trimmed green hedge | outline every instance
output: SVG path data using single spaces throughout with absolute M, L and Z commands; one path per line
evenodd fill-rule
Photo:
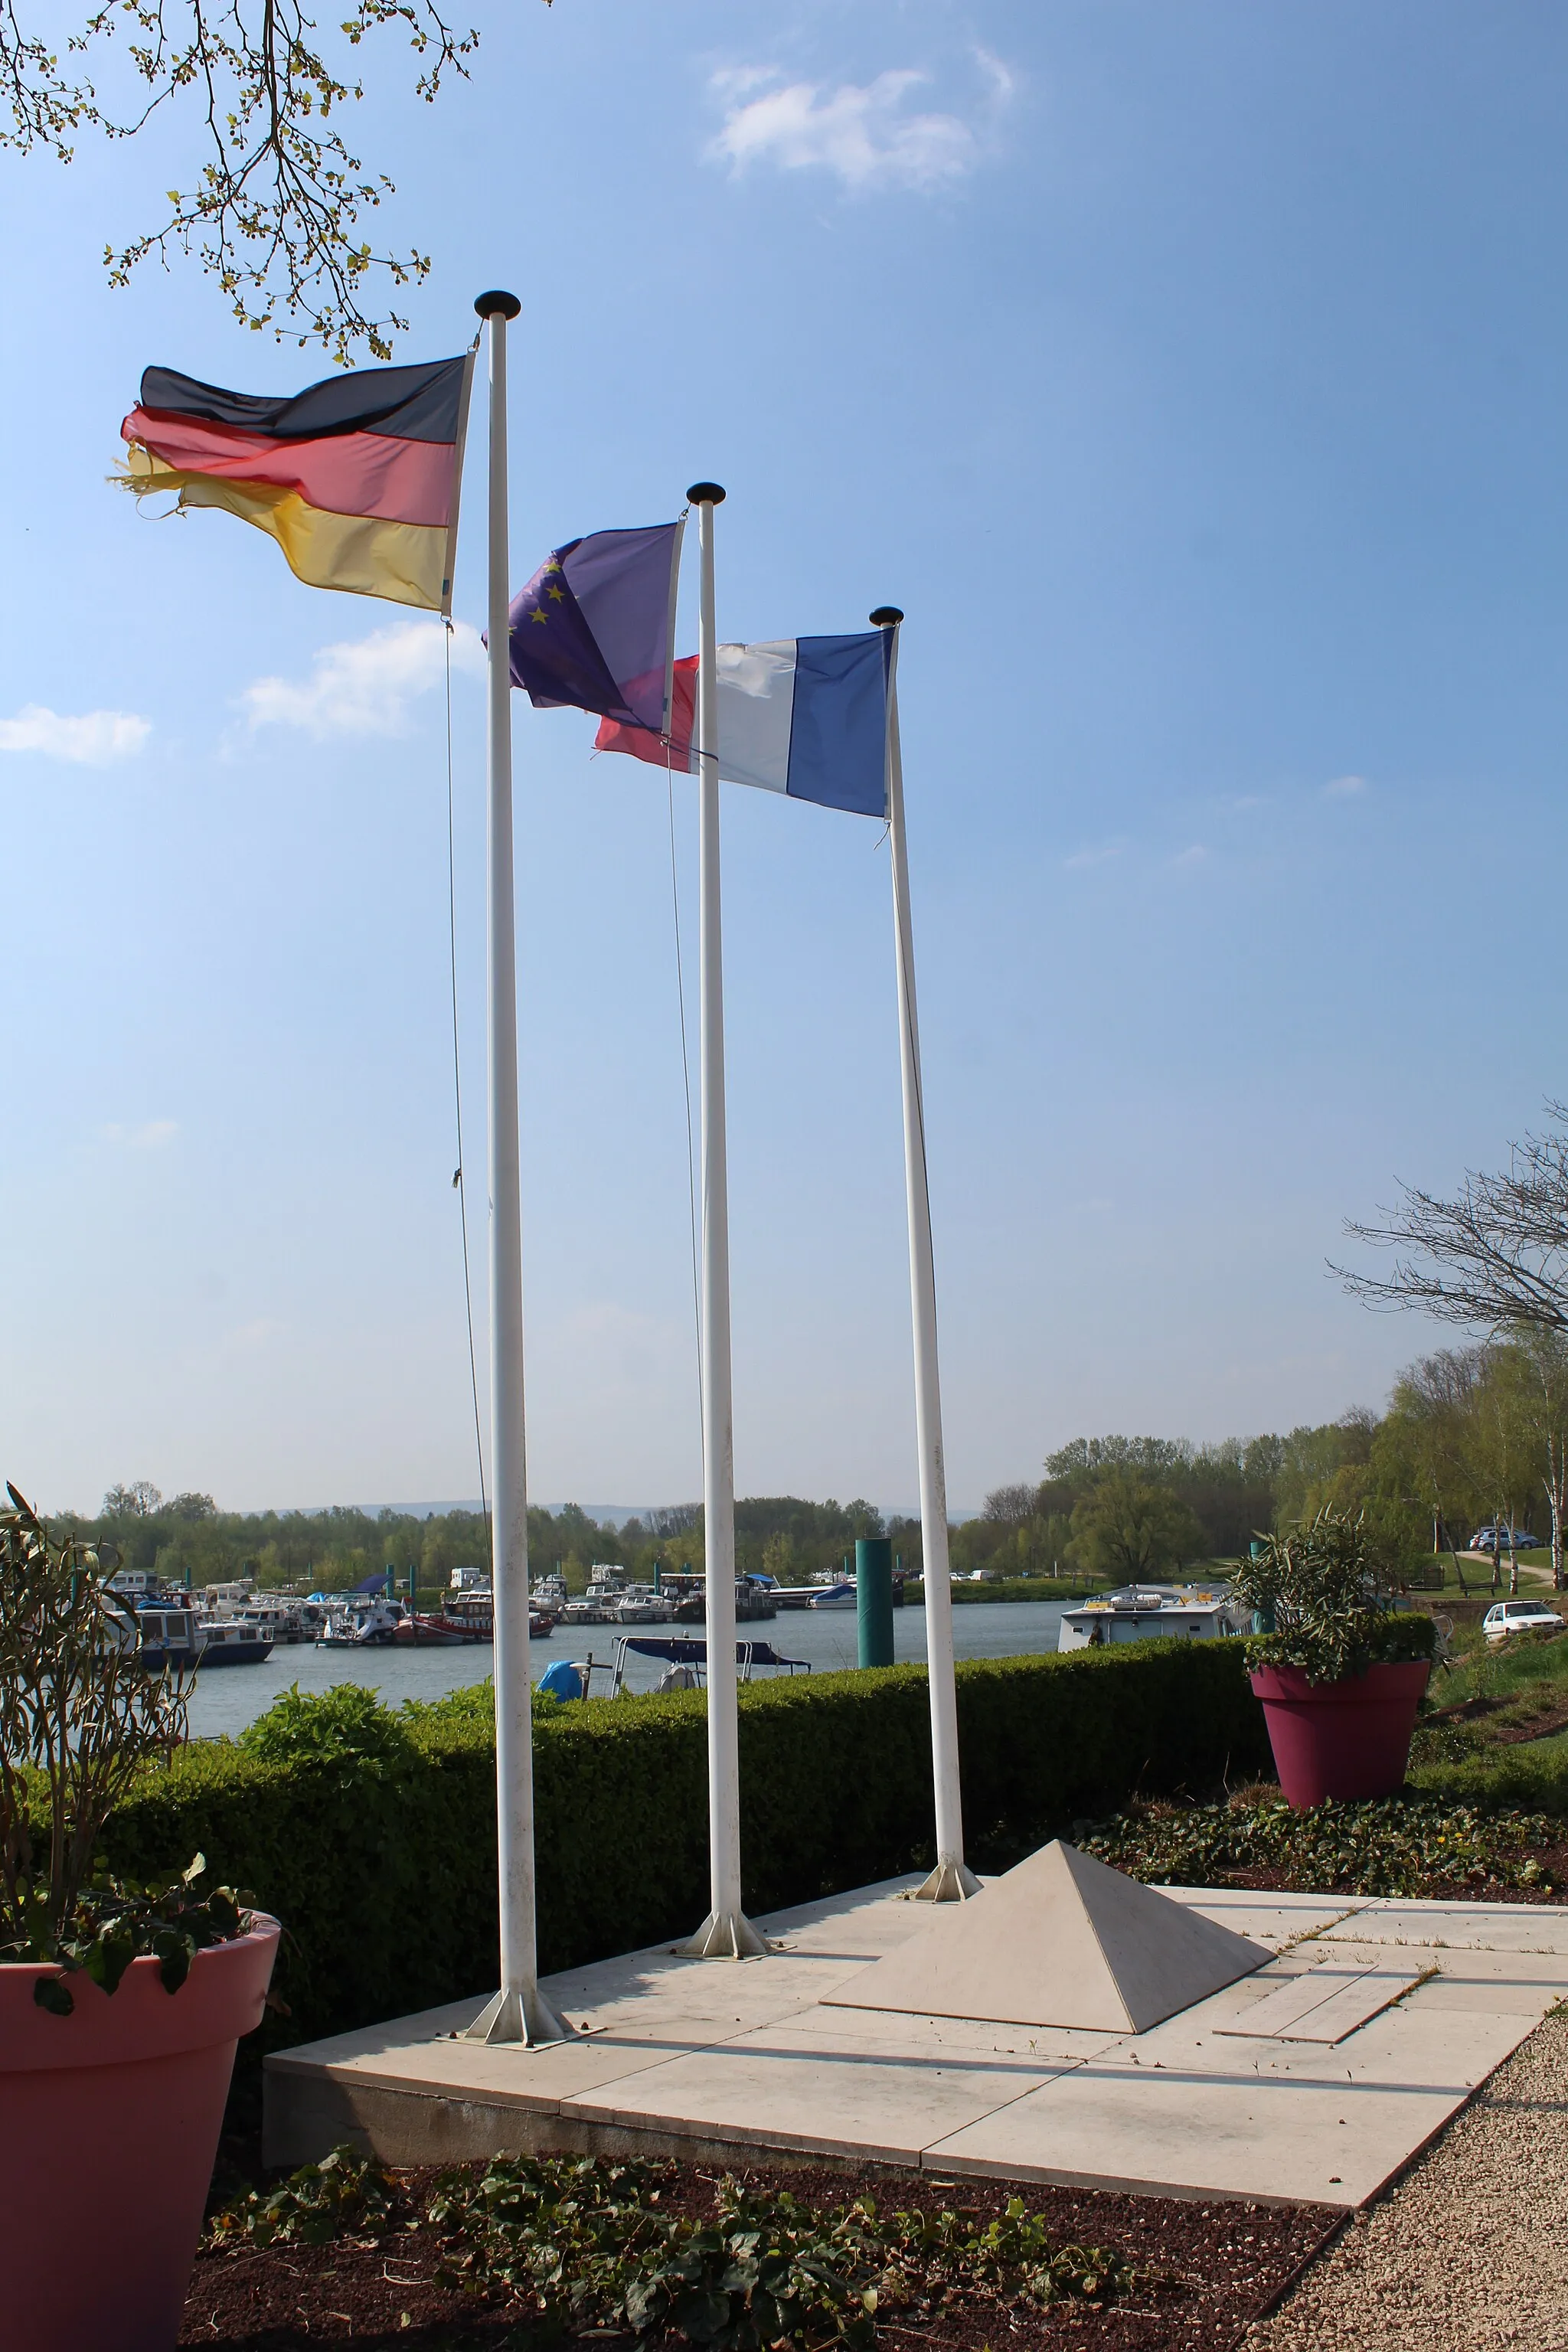
M 289 1932 L 277 1982 L 291 2015 L 268 2021 L 262 2047 L 316 2037 L 483 1990 L 496 1981 L 494 1738 L 473 1700 L 405 1710 L 370 1753 L 259 1754 L 225 1742 L 195 1743 L 116 1811 L 104 1840 L 112 1864 L 143 1874 L 184 1864 L 200 1849 L 215 1873 L 281 1917 Z M 1262 1715 L 1247 1685 L 1240 1643 L 1146 1642 L 1058 1656 L 963 1663 L 956 1671 L 968 1848 L 982 1867 L 1004 1865 L 1079 1817 L 1142 1795 L 1198 1793 L 1268 1769 Z M 541 1968 L 549 1972 L 691 1930 L 707 1908 L 705 1696 L 692 1692 L 542 1710 L 534 1729 Z M 743 1865 L 747 1907 L 758 1915 L 931 1863 L 930 1731 L 925 1669 L 902 1666 L 748 1685 L 740 1694 Z

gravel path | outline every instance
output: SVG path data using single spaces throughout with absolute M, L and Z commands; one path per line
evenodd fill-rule
M 1275 2315 L 1247 2331 L 1247 2352 L 1563 2352 L 1568 2344 L 1568 2242 L 1562 2226 L 1563 2200 L 1568 2186 L 1568 2013 L 1557 2012 L 1543 2023 L 1388 2196 L 1353 2221 Z

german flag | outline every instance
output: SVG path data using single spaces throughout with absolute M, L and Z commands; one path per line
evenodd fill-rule
M 266 531 L 277 541 L 295 574 L 308 584 L 371 595 L 445 613 L 450 608 L 463 441 L 472 368 L 472 354 L 421 365 L 376 369 L 333 377 L 285 399 L 247 395 L 210 386 L 167 369 L 150 367 L 142 378 L 140 402 L 121 426 L 130 452 L 125 484 L 136 493 L 177 490 L 180 507 L 219 507 Z

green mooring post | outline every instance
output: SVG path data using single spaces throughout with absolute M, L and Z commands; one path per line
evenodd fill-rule
M 889 1538 L 862 1538 L 856 1541 L 857 1605 L 859 1667 L 889 1666 L 895 1662 L 892 1615 L 892 1547 Z

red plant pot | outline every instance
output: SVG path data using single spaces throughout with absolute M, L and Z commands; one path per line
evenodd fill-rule
M 1282 1791 L 1292 1807 L 1302 1809 L 1325 1801 L 1376 1799 L 1394 1793 L 1403 1785 L 1418 1706 L 1431 1672 L 1429 1660 L 1373 1664 L 1364 1674 L 1334 1683 L 1314 1684 L 1296 1666 L 1266 1667 L 1250 1675 L 1251 1687 L 1262 1705 Z
M 55 1971 L 41 1964 L 0 1965 L 0 2210 L 8 2256 L 0 2300 L 6 2352 L 172 2352 L 180 2329 L 238 2038 L 260 2023 L 279 1933 L 278 1921 L 256 1914 L 248 1934 L 196 1954 L 185 1984 L 173 1996 L 163 1988 L 155 1958 L 133 1960 L 111 1998 L 80 1973 L 70 1978 L 74 2013 L 60 2018 L 36 2005 L 34 1983 Z

